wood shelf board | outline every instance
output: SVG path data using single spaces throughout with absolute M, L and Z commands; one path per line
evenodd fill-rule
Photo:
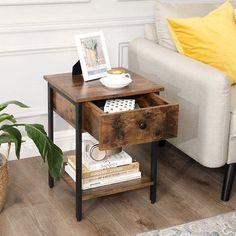
M 153 183 L 150 178 L 144 175 L 142 175 L 141 179 L 139 179 L 128 181 L 123 182 L 109 185 L 95 188 L 87 190 L 83 190 L 83 193 L 82 200 L 87 200 L 94 199 L 94 198 L 106 196 L 123 192 L 131 191 L 132 190 L 139 189 L 151 186 Z M 69 185 L 74 192 L 76 191 L 75 183 L 71 177 L 68 174 L 64 173 L 63 176 L 64 181 Z
M 87 81 L 86 83 L 83 79 L 82 75 L 74 76 L 70 73 L 59 74 L 53 75 L 45 75 L 44 78 L 53 88 L 58 90 L 72 100 L 73 102 L 78 103 L 90 101 L 122 97 L 135 95 L 144 94 L 155 92 L 159 92 L 164 90 L 164 87 L 135 73 L 125 69 L 126 72 L 131 74 L 132 79 L 132 83 L 128 86 L 124 88 L 118 89 L 111 89 L 107 88 L 101 84 L 99 80 Z

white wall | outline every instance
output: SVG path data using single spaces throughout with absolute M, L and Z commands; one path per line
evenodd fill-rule
M 31 106 L 31 108 L 23 111 L 12 107 L 8 110 L 14 112 L 15 116 L 18 117 L 20 122 L 38 122 L 43 123 L 46 127 L 47 121 L 47 93 L 46 82 L 41 78 L 46 74 L 52 74 L 71 71 L 71 67 L 78 59 L 74 41 L 75 34 L 102 30 L 104 33 L 112 66 L 127 66 L 127 47 L 130 40 L 143 35 L 143 24 L 153 22 L 153 7 L 154 1 L 148 0 L 130 0 L 132 1 L 105 0 L 0 0 L 0 61 L 1 83 L 0 102 L 15 99 L 19 100 Z M 70 126 L 56 116 L 56 142 L 65 150 L 73 148 L 73 133 Z M 34 150 L 31 142 L 26 142 L 23 147 L 22 157 L 31 156 L 37 154 Z

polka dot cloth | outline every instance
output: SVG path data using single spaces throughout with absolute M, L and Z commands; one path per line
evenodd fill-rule
M 110 113 L 126 111 L 130 110 L 134 110 L 135 108 L 135 100 L 133 99 L 115 99 L 113 100 L 107 100 L 104 107 L 104 112 Z

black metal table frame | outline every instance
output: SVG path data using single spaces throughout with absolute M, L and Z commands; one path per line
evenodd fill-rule
M 59 90 L 54 87 L 48 83 L 48 134 L 49 138 L 53 141 L 54 137 L 54 130 L 53 107 L 53 90 L 57 92 L 70 102 L 75 106 L 75 115 L 76 113 L 75 122 L 75 127 L 76 133 L 75 137 L 75 141 L 76 171 L 76 214 L 77 221 L 82 221 L 82 192 L 83 194 L 82 185 L 82 103 L 77 103 L 64 94 Z M 157 155 L 158 141 L 151 142 L 151 179 L 153 183 L 150 187 L 150 200 L 153 205 L 156 201 L 157 179 Z M 48 183 L 50 188 L 54 188 L 54 180 L 50 173 L 48 175 Z M 163 145 L 158 145 L 161 146 Z

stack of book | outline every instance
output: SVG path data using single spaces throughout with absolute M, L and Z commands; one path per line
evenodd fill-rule
M 123 151 L 108 157 L 101 161 L 94 161 L 90 156 L 88 152 L 82 152 L 82 189 L 84 190 L 103 186 L 132 180 L 141 178 L 141 173 L 139 169 L 139 163 L 132 160 L 131 156 L 126 153 Z M 76 160 L 74 155 L 70 155 L 72 156 L 68 156 L 68 161 L 65 167 L 65 172 L 76 182 Z

